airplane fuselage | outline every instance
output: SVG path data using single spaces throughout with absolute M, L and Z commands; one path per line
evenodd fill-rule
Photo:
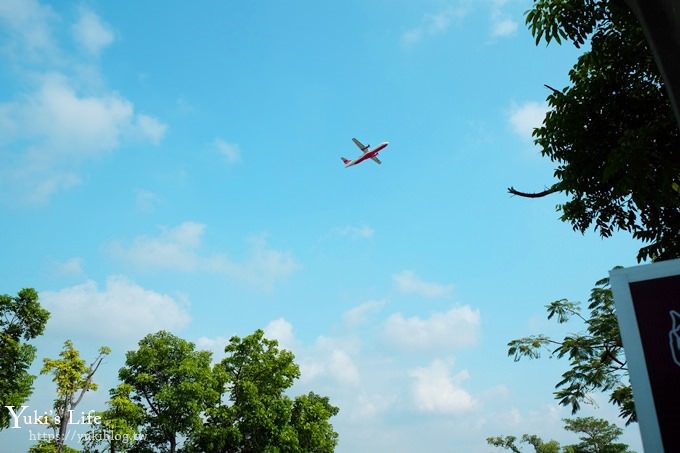
M 379 152 L 381 151 L 389 145 L 389 142 L 384 142 L 371 150 L 366 152 L 361 156 L 353 160 L 346 162 L 345 165 L 347 167 L 355 165 L 360 163 L 368 159 L 372 159 L 377 157 Z

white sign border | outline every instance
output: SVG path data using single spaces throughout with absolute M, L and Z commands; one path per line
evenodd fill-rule
M 612 291 L 624 349 L 628 363 L 629 374 L 634 396 L 635 406 L 644 450 L 651 452 L 663 452 L 664 450 L 647 368 L 630 291 L 630 283 L 680 275 L 680 259 L 676 259 L 626 268 L 613 269 L 609 272 Z

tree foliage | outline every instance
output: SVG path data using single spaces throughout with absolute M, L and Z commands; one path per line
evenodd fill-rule
M 592 417 L 581 417 L 583 418 L 564 419 L 564 429 L 581 435 L 578 444 L 561 446 L 556 440 L 544 441 L 537 435 L 524 434 L 520 439 L 513 435 L 488 437 L 486 440 L 489 445 L 505 449 L 517 453 L 523 453 L 518 444 L 527 444 L 532 446 L 535 453 L 633 453 L 626 444 L 614 442 L 622 435 L 622 429 L 605 420 Z
M 28 371 L 36 355 L 36 348 L 26 342 L 42 334 L 49 317 L 49 312 L 40 306 L 38 294 L 33 288 L 26 288 L 19 291 L 17 296 L 0 295 L 0 407 L 10 406 L 19 407 L 25 402 L 32 392 L 35 376 L 31 375 Z M 9 412 L 4 410 L 0 412 L 0 429 L 4 429 L 9 425 L 10 419 Z
M 261 329 L 244 338 L 233 336 L 224 350 L 228 356 L 213 367 L 219 396 L 206 411 L 206 422 L 192 442 L 193 451 L 234 453 L 239 452 L 304 452 L 327 453 L 334 451 L 338 436 L 329 422 L 330 418 L 338 413 L 338 408 L 331 405 L 328 399 L 312 392 L 292 399 L 283 394 L 301 374 L 299 368 L 294 361 L 294 356 L 290 351 L 278 349 L 278 341 L 266 339 Z
M 41 440 L 34 445 L 30 447 L 27 453 L 57 453 L 58 449 L 57 444 L 55 440 Z M 66 445 L 62 445 L 62 453 L 80 453 L 79 451 Z
M 544 350 L 548 350 L 550 357 L 565 358 L 569 359 L 569 368 L 562 374 L 562 378 L 556 385 L 555 397 L 561 405 L 570 406 L 573 414 L 579 411 L 582 403 L 592 403 L 591 393 L 598 391 L 609 393 L 610 402 L 619 408 L 620 415 L 628 424 L 636 421 L 636 417 L 631 388 L 628 379 L 628 370 L 614 308 L 613 296 L 607 279 L 601 279 L 591 291 L 588 308 L 589 314 L 585 316 L 581 314 L 580 304 L 563 299 L 555 301 L 547 305 L 548 319 L 556 318 L 557 322 L 563 324 L 577 317 L 585 326 L 585 332 L 567 335 L 561 341 L 542 335 L 534 335 L 512 340 L 508 344 L 508 355 L 513 356 L 515 361 L 525 358 L 539 358 Z
M 212 366 L 210 352 L 196 350 L 194 344 L 165 331 L 147 335 L 139 342 L 138 350 L 127 352 L 125 366 L 119 370 L 120 385 L 111 390 L 106 410 L 97 413 L 91 429 L 82 438 L 84 452 L 137 453 L 165 452 L 200 453 L 259 453 L 263 452 L 318 453 L 332 453 L 337 445 L 338 435 L 328 420 L 339 412 L 327 398 L 312 392 L 292 398 L 284 394 L 301 374 L 291 351 L 279 349 L 277 341 L 266 339 L 261 329 L 243 338 L 233 336 L 225 347 L 226 357 Z M 67 451 L 63 443 L 65 428 L 63 411 L 74 408 L 87 390 L 96 389 L 92 377 L 108 349 L 102 348 L 100 355 L 88 369 L 71 342 L 67 340 L 59 360 L 46 359 L 42 373 L 52 372 L 58 389 L 57 416 L 51 423 L 56 441 L 45 441 L 33 447 L 36 452 Z
M 132 388 L 129 384 L 121 384 L 110 390 L 110 398 L 105 411 L 96 413 L 99 418 L 98 423 L 94 423 L 92 429 L 83 437 L 82 441 L 84 448 L 84 452 L 107 452 L 114 453 L 128 451 L 137 440 L 138 428 L 143 422 L 144 410 L 130 399 Z
M 574 453 L 629 453 L 630 449 L 626 444 L 614 442 L 620 437 L 623 432 L 621 428 L 602 419 L 598 419 L 594 417 L 586 417 L 582 418 L 565 419 L 565 429 L 574 433 L 581 434 L 579 443 L 571 446 Z
M 528 194 L 509 188 L 511 193 L 527 196 L 541 196 L 556 192 L 564 193 L 569 200 L 558 206 L 562 220 L 570 223 L 575 230 L 585 232 L 592 226 L 603 237 L 610 237 L 615 230 L 626 231 L 647 244 L 638 251 L 638 261 L 668 259 L 680 256 L 680 135 L 663 82 L 646 42 L 641 27 L 632 13 L 620 0 L 535 0 L 533 7 L 526 15 L 526 22 L 537 43 L 568 40 L 577 47 L 589 44 L 589 49 L 583 53 L 569 73 L 570 84 L 561 90 L 553 89 L 547 99 L 549 109 L 542 126 L 534 130 L 533 136 L 542 153 L 557 165 L 554 174 L 557 180 L 548 190 L 538 194 Z
M 298 442 L 298 451 L 303 452 L 328 453 L 333 452 L 338 440 L 338 434 L 334 430 L 328 420 L 339 413 L 339 408 L 331 405 L 328 397 L 323 397 L 312 392 L 310 393 L 296 397 L 294 401 L 291 417 L 291 424 L 294 428 L 297 434 Z
M 52 424 L 57 428 L 58 432 L 55 441 L 58 453 L 63 452 L 67 426 L 69 424 L 72 412 L 78 405 L 87 391 L 96 390 L 97 386 L 92 380 L 104 357 L 110 353 L 110 348 L 104 346 L 100 348 L 97 357 L 88 367 L 71 341 L 66 340 L 59 359 L 45 358 L 40 374 L 53 373 L 53 380 L 57 386 L 57 397 L 54 403 L 56 417 Z
M 152 451 L 156 448 L 163 452 L 176 453 L 181 436 L 189 436 L 202 425 L 201 415 L 208 402 L 217 398 L 210 366 L 211 354 L 206 351 L 196 351 L 194 344 L 173 335 L 165 330 L 145 336 L 139 343 L 139 348 L 135 351 L 129 351 L 126 356 L 126 365 L 118 372 L 122 382 L 130 386 L 131 398 L 143 412 L 141 423 L 143 439 L 136 443 L 132 451 Z
M 486 440 L 489 445 L 509 450 L 515 453 L 522 453 L 522 451 L 518 445 L 519 444 L 526 444 L 531 445 L 536 453 L 560 453 L 560 446 L 558 442 L 554 440 L 547 441 L 543 441 L 539 436 L 535 435 L 524 434 L 519 440 L 514 436 L 510 435 L 506 436 L 496 436 L 487 438 Z

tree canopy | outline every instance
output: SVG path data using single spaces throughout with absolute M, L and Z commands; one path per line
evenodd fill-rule
M 680 256 L 680 135 L 663 82 L 647 44 L 641 27 L 633 14 L 622 2 L 614 0 L 535 0 L 533 7 L 526 15 L 526 21 L 537 43 L 569 41 L 577 47 L 589 45 L 569 73 L 570 84 L 560 90 L 548 86 L 551 92 L 547 98 L 549 110 L 541 126 L 533 131 L 534 141 L 541 149 L 541 153 L 556 164 L 554 175 L 557 181 L 541 193 L 520 192 L 512 187 L 508 190 L 516 195 L 537 197 L 559 192 L 567 196 L 569 200 L 557 206 L 563 221 L 570 223 L 575 230 L 584 232 L 592 227 L 603 237 L 609 237 L 617 230 L 627 231 L 646 244 L 638 252 L 637 261 L 670 259 Z
M 192 443 L 194 451 L 215 452 L 306 452 L 329 453 L 335 450 L 338 436 L 329 422 L 330 418 L 338 413 L 338 408 L 331 405 L 328 398 L 320 396 L 312 392 L 297 397 L 293 400 L 284 393 L 300 375 L 299 367 L 294 361 L 294 356 L 290 351 L 278 349 L 278 341 L 266 339 L 261 329 L 246 337 L 232 337 L 225 349 L 227 357 L 213 367 L 220 396 L 206 412 L 207 416 L 206 422 Z
M 54 407 L 56 416 L 51 425 L 57 429 L 58 433 L 55 438 L 55 442 L 58 453 L 63 453 L 66 437 L 66 430 L 71 418 L 72 411 L 77 407 L 87 391 L 96 390 L 98 385 L 93 382 L 94 375 L 98 369 L 104 357 L 110 353 L 110 347 L 100 347 L 98 357 L 88 366 L 70 340 L 66 340 L 59 359 L 44 358 L 41 374 L 53 373 L 53 380 L 57 386 L 57 397 L 54 403 Z
M 508 343 L 508 355 L 513 356 L 516 362 L 522 358 L 539 358 L 544 349 L 548 350 L 550 356 L 569 359 L 569 368 L 562 374 L 562 378 L 556 385 L 555 397 L 561 405 L 572 407 L 572 413 L 579 412 L 582 403 L 592 403 L 591 394 L 596 391 L 608 392 L 610 401 L 619 408 L 620 415 L 628 424 L 637 420 L 630 384 L 628 378 L 628 370 L 615 311 L 613 298 L 608 279 L 601 279 L 591 291 L 588 308 L 590 314 L 582 315 L 579 303 L 561 299 L 546 305 L 549 320 L 555 318 L 558 323 L 565 323 L 575 318 L 583 322 L 585 329 L 584 333 L 569 334 L 562 339 L 553 339 L 544 335 L 533 335 L 513 340 Z
M 621 428 L 603 419 L 599 419 L 594 417 L 581 417 L 583 418 L 565 419 L 565 429 L 574 433 L 581 434 L 579 438 L 580 442 L 571 447 L 575 453 L 629 453 L 630 449 L 626 444 L 615 442 L 623 433 Z
M 0 295 L 0 407 L 11 406 L 20 407 L 32 393 L 35 376 L 27 372 L 35 358 L 36 352 L 35 347 L 25 342 L 42 335 L 50 313 L 40 306 L 38 294 L 33 288 L 26 288 L 19 291 L 17 296 Z M 6 428 L 10 421 L 9 411 L 3 410 L 0 414 L 0 429 Z
M 128 451 L 138 440 L 138 428 L 143 422 L 144 412 L 142 408 L 131 400 L 130 395 L 132 391 L 132 386 L 128 384 L 121 384 L 109 391 L 110 399 L 107 404 L 107 409 L 97 413 L 99 423 L 94 423 L 92 428 L 82 439 L 85 453 L 94 453 L 102 451 L 113 453 Z
M 564 419 L 564 429 L 581 435 L 579 443 L 562 446 L 556 440 L 545 441 L 537 435 L 524 434 L 520 439 L 512 435 L 488 437 L 486 440 L 489 445 L 505 449 L 517 453 L 523 453 L 519 444 L 529 444 L 536 453 L 633 453 L 627 444 L 615 442 L 622 434 L 621 428 L 603 419 L 592 417 L 579 417 L 571 419 Z
M 140 341 L 138 350 L 127 352 L 126 366 L 118 373 L 125 386 L 113 393 L 118 399 L 116 405 L 111 401 L 102 421 L 117 421 L 132 435 L 137 424 L 140 428 L 139 435 L 133 445 L 119 445 L 115 447 L 138 453 L 150 451 L 212 453 L 308 452 L 331 453 L 336 446 L 338 436 L 329 422 L 330 418 L 338 413 L 338 408 L 331 405 L 328 398 L 312 392 L 293 398 L 284 394 L 301 374 L 291 351 L 279 349 L 277 341 L 264 338 L 262 329 L 244 338 L 233 336 L 224 349 L 228 356 L 211 367 L 211 352 L 196 350 L 193 344 L 164 331 L 148 335 Z M 129 402 L 137 405 L 141 413 L 131 410 Z
M 139 349 L 126 353 L 126 365 L 118 371 L 120 380 L 129 387 L 131 398 L 136 403 L 143 413 L 141 420 L 143 439 L 135 445 L 136 451 L 146 451 L 150 448 L 156 448 L 173 453 L 177 451 L 180 436 L 188 436 L 201 426 L 201 414 L 209 401 L 217 397 L 214 387 L 210 366 L 211 354 L 206 351 L 196 351 L 194 344 L 175 336 L 166 330 L 145 336 L 139 343 Z

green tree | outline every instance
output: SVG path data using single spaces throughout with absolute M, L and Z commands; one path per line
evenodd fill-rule
M 202 425 L 201 415 L 209 402 L 218 397 L 211 372 L 211 353 L 206 351 L 196 351 L 194 344 L 173 335 L 165 330 L 154 334 L 150 334 L 140 340 L 138 349 L 127 353 L 125 366 L 119 370 L 119 377 L 123 383 L 131 386 L 131 398 L 144 413 L 141 422 L 143 439 L 136 443 L 132 451 L 151 451 L 155 448 L 172 453 L 178 452 L 178 444 L 182 438 L 190 435 Z
M 37 292 L 31 288 L 26 288 L 19 291 L 17 296 L 0 295 L 0 407 L 13 406 L 18 409 L 32 393 L 35 376 L 27 372 L 36 356 L 36 348 L 26 342 L 42 334 L 49 316 L 49 312 L 40 306 Z M 0 429 L 8 428 L 10 420 L 9 411 L 3 409 L 0 413 Z
M 339 408 L 331 405 L 328 397 L 323 397 L 312 392 L 296 397 L 293 405 L 291 417 L 291 423 L 297 434 L 299 449 L 304 452 L 327 453 L 333 452 L 338 440 L 338 434 L 329 422 L 330 418 L 338 414 Z
M 575 453 L 632 453 L 628 445 L 615 442 L 623 433 L 622 429 L 606 420 L 593 417 L 582 417 L 584 418 L 565 419 L 565 429 L 574 433 L 581 434 L 580 443 L 568 446 Z
M 58 449 L 57 444 L 55 440 L 41 440 L 30 448 L 29 447 L 28 453 L 57 453 Z M 80 453 L 79 451 L 66 445 L 62 447 L 62 453 Z
M 586 316 L 581 315 L 579 303 L 561 299 L 546 305 L 549 319 L 556 318 L 558 323 L 565 323 L 574 318 L 579 319 L 586 327 L 585 333 L 569 334 L 559 341 L 544 335 L 534 335 L 512 340 L 508 344 L 508 355 L 514 357 L 515 362 L 524 357 L 531 358 L 539 358 L 543 350 L 548 350 L 550 355 L 560 358 L 567 357 L 569 361 L 569 368 L 562 375 L 562 379 L 557 383 L 555 395 L 561 405 L 570 406 L 573 414 L 577 412 L 583 403 L 592 403 L 591 394 L 596 391 L 609 392 L 610 402 L 619 407 L 620 415 L 628 424 L 636 420 L 631 388 L 628 379 L 628 371 L 615 312 L 613 298 L 607 278 L 597 281 L 590 295 L 588 309 L 590 313 Z
M 519 441 L 519 443 L 523 443 L 531 445 L 536 453 L 560 453 L 560 446 L 558 442 L 553 440 L 546 442 L 536 435 L 532 435 L 524 434 Z M 518 441 L 517 436 L 496 436 L 487 438 L 486 440 L 489 445 L 509 450 L 515 453 L 522 453 L 522 452 L 518 445 Z
M 136 441 L 138 433 L 138 427 L 143 423 L 144 412 L 141 407 L 131 400 L 130 395 L 133 387 L 128 384 L 121 384 L 115 388 L 110 390 L 110 398 L 107 404 L 108 408 L 104 411 L 97 413 L 99 420 L 93 424 L 93 428 L 83 437 L 84 452 L 108 452 L 112 453 L 128 451 Z
M 521 192 L 511 187 L 510 193 L 536 198 L 560 191 L 569 200 L 557 206 L 563 221 L 571 223 L 573 229 L 583 233 L 592 226 L 603 237 L 608 237 L 616 230 L 626 231 L 646 243 L 638 252 L 637 261 L 670 259 L 680 256 L 680 135 L 664 85 L 639 23 L 623 2 L 615 0 L 535 0 L 533 7 L 526 15 L 526 21 L 537 43 L 543 40 L 547 43 L 567 40 L 577 47 L 589 43 L 589 49 L 583 53 L 569 73 L 570 84 L 560 90 L 549 87 L 551 92 L 547 99 L 549 109 L 542 126 L 534 130 L 533 136 L 542 153 L 556 164 L 554 175 L 557 181 L 546 190 L 538 193 Z
M 330 418 L 338 413 L 338 408 L 331 405 L 328 399 L 311 392 L 291 400 L 284 393 L 300 375 L 299 367 L 294 363 L 294 356 L 290 351 L 278 349 L 278 341 L 266 339 L 262 330 L 258 330 L 245 338 L 232 337 L 225 349 L 228 356 L 215 366 L 213 371 L 219 395 L 206 413 L 206 421 L 202 428 L 192 440 L 192 451 L 233 453 L 286 452 L 312 452 L 325 453 L 334 451 L 338 436 L 329 422 Z
M 70 420 L 70 415 L 81 401 L 87 391 L 97 389 L 97 385 L 92 380 L 104 357 L 110 353 L 110 348 L 104 346 L 99 349 L 99 354 L 88 367 L 71 341 L 67 340 L 64 344 L 63 350 L 59 353 L 60 359 L 53 359 L 45 358 L 40 374 L 53 373 L 53 380 L 57 385 L 57 398 L 54 403 L 55 415 L 54 425 L 58 428 L 58 433 L 55 441 L 58 453 L 63 453 L 66 430 Z
M 564 419 L 564 429 L 582 435 L 578 444 L 562 446 L 555 440 L 546 442 L 536 435 L 524 434 L 519 441 L 515 435 L 487 437 L 486 441 L 489 445 L 509 450 L 515 453 L 523 452 L 517 444 L 521 443 L 531 445 L 536 453 L 633 453 L 626 444 L 614 442 L 622 435 L 622 429 L 605 420 L 592 417 L 584 417 L 582 418 Z

